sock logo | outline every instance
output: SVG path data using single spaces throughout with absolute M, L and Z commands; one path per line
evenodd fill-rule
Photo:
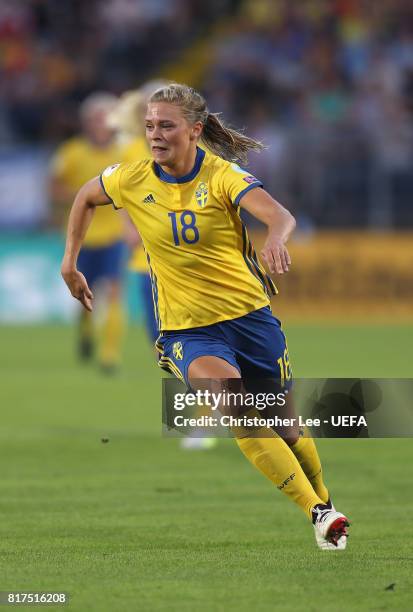
M 280 490 L 281 490 L 290 482 L 295 478 L 296 474 L 294 473 L 292 473 L 289 477 L 284 480 L 279 486 L 276 487 Z

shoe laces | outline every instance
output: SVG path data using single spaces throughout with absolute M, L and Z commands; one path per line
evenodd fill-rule
M 320 523 L 322 523 L 326 518 L 329 513 L 331 513 L 332 509 L 330 499 L 327 504 L 318 504 L 312 508 L 312 520 L 313 524 Z

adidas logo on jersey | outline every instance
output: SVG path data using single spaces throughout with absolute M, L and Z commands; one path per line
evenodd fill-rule
M 143 203 L 151 203 L 149 204 L 155 203 L 155 199 L 153 195 L 151 194 L 150 194 L 143 199 Z

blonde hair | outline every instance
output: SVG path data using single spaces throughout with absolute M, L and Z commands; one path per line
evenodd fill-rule
M 101 91 L 103 92 L 94 92 L 84 99 L 79 108 L 80 117 L 83 120 L 87 119 L 92 113 L 103 110 L 105 112 L 110 113 L 115 106 L 117 102 L 117 98 L 114 94 L 107 92 Z
M 220 118 L 220 114 L 209 112 L 204 97 L 194 89 L 184 84 L 172 83 L 155 91 L 149 98 L 149 103 L 156 102 L 164 102 L 176 105 L 182 108 L 182 112 L 187 121 L 192 124 L 200 121 L 203 126 L 201 137 L 202 142 L 215 154 L 229 161 L 240 161 L 247 164 L 247 155 L 250 150 L 261 151 L 264 147 L 262 143 L 234 129 L 227 127 Z
M 139 137 L 143 135 L 143 130 L 141 116 L 146 105 L 146 101 L 139 90 L 131 90 L 123 93 L 116 105 L 108 115 L 107 120 L 107 126 L 116 131 L 119 139 L 124 141 Z
M 153 93 L 156 90 L 167 85 L 167 81 L 159 80 L 152 80 L 143 84 L 139 89 L 126 91 L 120 97 L 116 105 L 109 114 L 107 120 L 107 126 L 117 131 L 117 137 L 120 143 L 124 143 L 144 135 L 144 115 L 146 110 L 148 99 Z

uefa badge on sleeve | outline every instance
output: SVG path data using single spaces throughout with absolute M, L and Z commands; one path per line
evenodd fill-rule
M 116 164 L 114 164 L 108 167 L 103 171 L 103 175 L 104 177 L 108 177 L 118 168 L 120 164 L 118 163 Z
M 201 182 L 198 186 L 195 192 L 195 195 L 197 203 L 200 207 L 200 208 L 204 208 L 205 207 L 207 203 L 208 193 L 208 189 L 207 185 L 203 182 Z

